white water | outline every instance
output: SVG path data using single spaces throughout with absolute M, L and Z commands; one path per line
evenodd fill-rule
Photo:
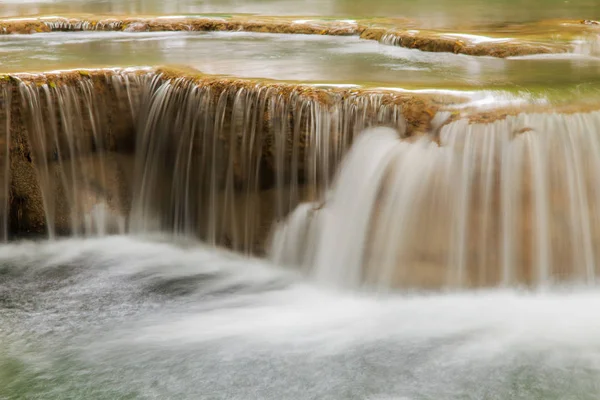
M 505 290 L 375 296 L 367 293 L 348 293 L 318 288 L 274 266 L 207 249 L 194 242 L 175 243 L 165 238 L 114 237 L 3 245 L 0 249 L 0 341 L 0 398 L 89 399 L 141 398 L 216 399 L 317 399 L 594 399 L 600 388 L 600 324 L 597 318 L 600 292 L 594 288 L 544 292 Z
M 288 220 L 276 229 L 271 250 L 272 260 L 308 269 L 321 281 L 355 287 L 365 283 L 382 287 L 462 287 L 524 284 L 543 285 L 560 282 L 596 283 L 599 261 L 597 251 L 600 234 L 600 163 L 600 113 L 593 112 L 586 114 L 522 114 L 486 124 L 470 123 L 464 118 L 441 128 L 439 144 L 426 137 L 410 141 L 401 140 L 393 130 L 383 128 L 367 131 L 358 139 L 342 164 L 335 184 L 322 203 L 300 206 Z

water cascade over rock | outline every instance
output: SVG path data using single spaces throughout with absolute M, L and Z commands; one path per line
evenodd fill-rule
M 2 161 L 2 165 L 0 165 L 0 240 L 5 241 L 8 237 L 8 228 L 9 206 L 10 198 L 9 194 L 10 176 L 10 130 L 11 121 L 10 120 L 10 113 L 11 95 L 10 86 L 4 85 L 0 94 L 0 104 L 2 107 L 0 114 L 0 161 Z
M 3 205 L 3 231 L 16 234 L 46 232 L 50 237 L 63 233 L 90 235 L 112 232 L 144 232 L 156 230 L 199 236 L 212 244 L 226 245 L 242 252 L 260 252 L 273 221 L 283 219 L 300 201 L 317 199 L 328 188 L 335 169 L 356 134 L 369 126 L 380 124 L 394 127 L 404 136 L 427 131 L 435 111 L 443 100 L 424 95 L 331 88 L 177 74 L 169 71 L 105 71 L 78 71 L 53 75 L 18 75 L 4 79 L 3 136 L 3 176 Z
M 213 245 L 222 245 L 247 254 L 262 254 L 271 235 L 270 255 L 275 261 L 308 269 L 323 281 L 354 286 L 365 284 L 381 287 L 459 287 L 549 283 L 553 281 L 595 281 L 599 215 L 598 111 L 557 113 L 551 107 L 519 113 L 497 110 L 486 114 L 466 107 L 465 99 L 452 95 L 301 85 L 213 77 L 195 73 L 143 70 L 76 71 L 51 74 L 8 76 L 1 81 L 0 138 L 0 219 L 3 240 L 12 235 L 45 234 L 101 235 L 117 232 L 141 233 L 156 231 L 199 237 Z M 388 131 L 365 132 L 345 160 L 334 183 L 334 175 L 356 137 L 367 128 L 381 125 L 390 127 Z
M 236 250 L 248 253 L 261 248 L 273 221 L 282 219 L 302 200 L 318 198 L 329 187 L 331 176 L 356 133 L 373 124 L 383 124 L 396 127 L 404 136 L 417 129 L 426 129 L 430 117 L 424 104 L 403 96 L 341 91 L 289 85 L 242 81 L 203 80 L 199 82 L 187 79 L 166 80 L 157 75 L 149 81 L 139 116 L 140 123 L 136 148 L 136 186 L 131 219 L 133 229 L 141 232 L 156 229 L 188 235 L 197 234 L 212 244 L 225 244 Z M 408 128 L 405 123 L 408 117 L 413 125 Z
M 440 132 L 439 145 L 426 137 L 415 140 L 400 140 L 392 130 L 380 129 L 364 132 L 343 162 L 334 185 L 321 202 L 300 205 L 284 224 L 277 226 L 270 255 L 275 261 L 307 269 L 321 280 L 355 286 L 365 283 L 382 287 L 473 287 L 522 284 L 541 285 L 564 281 L 594 283 L 599 272 L 600 224 L 600 111 L 584 113 L 523 113 L 484 123 L 460 119 L 445 125 Z
M 119 99 L 108 75 L 89 76 L 84 71 L 80 73 L 59 74 L 45 76 L 27 75 L 6 78 L 2 84 L 2 149 L 2 189 L 3 207 L 0 213 L 4 238 L 11 234 L 38 234 L 45 231 L 50 238 L 58 234 L 103 234 L 109 231 L 124 231 L 124 217 L 114 212 L 114 219 L 105 214 L 111 210 L 126 210 L 125 202 L 128 180 L 124 177 L 128 169 L 124 153 L 132 151 L 135 132 L 129 104 Z

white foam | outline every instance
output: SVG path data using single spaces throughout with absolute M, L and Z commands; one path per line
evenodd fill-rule
M 454 33 L 442 34 L 442 36 L 457 37 L 466 39 L 475 44 L 486 43 L 497 43 L 506 42 L 512 40 L 509 38 L 494 38 L 485 36 L 468 34 Z

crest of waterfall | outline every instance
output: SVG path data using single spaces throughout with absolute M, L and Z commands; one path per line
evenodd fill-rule
M 600 112 L 569 114 L 545 113 L 511 116 L 489 123 L 472 123 L 464 118 L 445 125 L 440 132 L 439 145 L 426 138 L 410 141 L 399 139 L 391 130 L 377 129 L 363 133 L 342 163 L 334 184 L 321 202 L 301 205 L 275 229 L 269 255 L 276 261 L 304 268 L 324 281 L 355 286 L 365 284 L 387 287 L 462 287 L 523 284 L 543 285 L 555 282 L 595 282 L 599 267 L 600 219 Z
M 248 253 L 254 250 L 270 228 L 270 221 L 281 219 L 302 200 L 318 198 L 329 186 L 334 170 L 351 143 L 354 133 L 374 124 L 389 124 L 404 133 L 406 128 L 401 106 L 396 104 L 384 104 L 382 94 L 343 94 L 333 91 L 312 89 L 308 87 L 254 83 L 238 81 L 224 85 L 218 81 L 198 83 L 186 78 L 166 80 L 157 74 L 148 83 L 138 117 L 139 122 L 136 149 L 136 175 L 130 227 L 135 231 L 165 230 L 183 234 L 197 234 L 212 244 L 226 244 L 236 250 Z

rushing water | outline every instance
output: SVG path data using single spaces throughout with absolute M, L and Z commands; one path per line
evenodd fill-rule
M 467 116 L 445 123 L 467 104 L 450 102 L 442 111 L 415 93 L 362 91 L 225 80 L 169 79 L 153 72 L 126 71 L 99 76 L 100 83 L 77 73 L 74 82 L 20 81 L 17 92 L 22 111 L 6 112 L 6 123 L 12 114 L 25 116 L 24 135 L 9 139 L 10 146 L 25 139 L 30 151 L 5 166 L 4 172 L 14 163 L 16 198 L 41 197 L 34 211 L 50 238 L 61 233 L 101 235 L 111 231 L 126 232 L 166 231 L 189 236 L 197 235 L 212 244 L 222 244 L 247 253 L 262 253 L 271 223 L 282 220 L 302 199 L 318 201 L 310 206 L 303 205 L 274 235 L 273 256 L 277 262 L 313 268 L 319 278 L 354 288 L 365 282 L 383 287 L 487 286 L 572 281 L 595 283 L 597 273 L 598 209 L 598 111 L 581 112 L 570 115 L 531 111 L 514 116 L 475 115 L 482 123 L 471 123 Z M 329 193 L 333 174 L 355 137 L 372 124 L 395 127 L 383 137 L 365 132 L 340 169 L 338 181 Z M 7 232 L 8 213 L 15 233 L 36 227 L 19 216 L 23 207 L 13 200 L 10 209 L 2 208 L 3 230 Z M 34 158 L 35 171 L 26 180 L 27 157 Z M 40 187 L 38 195 L 26 181 L 34 178 Z M 116 129 L 133 116 L 134 121 L 121 132 Z M 531 107 L 514 97 L 512 105 Z M 499 105 L 499 99 L 491 96 L 491 104 Z M 399 140 L 412 135 L 421 135 L 409 140 Z M 4 197 L 10 197 L 5 182 Z
M 195 243 L 176 243 L 158 238 L 114 237 L 110 238 L 2 245 L 0 255 L 0 399 L 65 399 L 168 398 L 191 399 L 483 399 L 596 399 L 598 393 L 600 330 L 596 317 L 600 296 L 596 289 L 566 290 L 562 292 L 521 293 L 512 290 L 384 296 L 330 291 L 304 282 L 294 275 L 265 264 L 209 250 Z
M 61 32 L 0 36 L 1 73 L 75 68 L 79 71 L 42 75 L 0 76 L 0 399 L 327 399 L 416 400 L 597 399 L 600 392 L 600 291 L 596 282 L 600 269 L 600 41 L 594 21 L 588 23 L 585 37 L 568 36 L 572 52 L 502 59 L 420 51 L 385 44 L 400 39 L 365 40 L 353 37 L 222 32 Z M 252 14 L 346 18 L 381 17 L 380 24 L 417 19 L 421 28 L 451 28 L 458 39 L 462 32 L 540 38 L 552 45 L 560 23 L 521 25 L 546 18 L 600 20 L 599 8 L 594 0 L 376 0 L 100 0 L 0 0 L 0 16 L 91 14 L 149 15 Z M 90 71 L 81 68 L 161 65 L 182 64 L 216 76 L 177 76 L 170 70 L 141 69 Z M 47 240 L 6 242 L 15 234 L 45 233 Z M 268 259 L 252 258 L 269 246 Z M 233 253 L 214 246 L 227 245 Z
M 464 218 L 477 200 L 482 208 L 493 207 L 484 200 L 512 194 L 521 187 L 496 173 L 518 176 L 527 170 L 535 181 L 537 232 L 543 232 L 543 220 L 552 220 L 550 199 L 541 195 L 554 188 L 572 204 L 565 216 L 572 230 L 560 238 L 574 238 L 571 254 L 581 258 L 566 261 L 575 273 L 586 275 L 585 249 L 589 249 L 583 212 L 594 209 L 595 192 L 597 113 L 570 116 L 546 114 L 513 117 L 490 124 L 469 124 L 463 119 L 447 125 L 439 132 L 441 148 L 422 137 L 413 143 L 398 141 L 396 134 L 365 133 L 364 138 L 374 142 L 365 150 L 360 140 L 341 171 L 340 185 L 333 188 L 335 202 L 320 204 L 321 212 L 335 211 L 340 199 L 353 200 L 323 232 L 328 235 L 316 276 L 329 285 L 322 287 L 292 269 L 211 249 L 192 240 L 127 236 L 2 244 L 0 252 L 0 398 L 89 399 L 150 398 L 443 399 L 594 399 L 598 394 L 600 327 L 594 320 L 600 295 L 593 285 L 521 291 L 511 288 L 457 292 L 399 292 L 386 294 L 331 289 L 336 285 L 356 286 L 369 212 L 377 200 L 377 177 L 388 181 L 389 197 L 379 209 L 388 216 L 376 243 L 383 246 L 380 256 L 406 249 L 405 243 L 434 242 L 426 227 L 436 226 L 444 234 L 450 205 L 452 242 L 450 283 L 464 284 L 453 275 L 460 270 L 465 244 L 507 237 L 495 230 L 498 215 L 512 219 L 518 203 L 508 203 L 513 213 L 494 209 L 479 241 L 465 234 Z M 406 122 L 376 94 L 345 98 L 331 90 L 332 108 L 323 108 L 311 97 L 283 97 L 269 86 L 229 86 L 218 97 L 206 96 L 218 87 L 160 80 L 157 76 L 123 73 L 108 80 L 120 90 L 130 89 L 131 111 L 140 119 L 137 185 L 152 184 L 162 171 L 174 175 L 162 215 L 170 225 L 193 210 L 176 209 L 189 201 L 185 191 L 196 186 L 186 175 L 185 150 L 193 149 L 193 134 L 204 132 L 206 140 L 233 133 L 251 139 L 259 107 L 278 112 L 292 104 L 303 105 L 280 114 L 305 112 L 313 117 L 309 137 L 335 138 L 331 123 L 340 117 L 339 126 L 364 127 L 368 110 L 375 109 L 402 132 Z M 18 83 L 18 93 L 30 115 L 34 143 L 52 142 L 70 158 L 84 155 L 86 141 L 69 144 L 75 130 L 92 137 L 96 153 L 103 146 L 95 136 L 102 128 L 93 124 L 107 116 L 93 82 L 83 79 L 73 85 Z M 445 194 L 449 184 L 457 197 L 443 203 L 437 221 L 412 221 L 411 236 L 400 236 L 404 214 L 418 219 L 433 208 L 421 199 L 429 192 Z M 228 131 L 218 125 L 195 131 L 217 114 L 231 117 Z M 165 138 L 171 138 L 177 163 L 164 162 Z M 60 123 L 40 107 L 45 101 L 63 111 Z M 534 234 L 541 257 L 555 245 Z M 508 233 L 512 244 L 518 244 L 522 230 L 516 225 Z M 139 199 L 150 200 L 160 197 L 149 186 Z M 482 259 L 475 264 L 497 272 L 499 266 Z M 77 115 L 89 115 L 91 125 L 83 129 Z M 436 171 L 447 174 L 450 179 L 434 181 Z M 495 245 L 476 253 L 487 257 Z M 359 234 L 364 238 L 351 242 L 344 239 Z M 550 160 L 566 168 L 551 169 Z M 193 170 L 202 177 L 205 166 Z M 393 164 L 397 172 L 381 168 Z
M 487 124 L 470 124 L 463 119 L 441 128 L 439 145 L 428 138 L 422 138 L 413 143 L 399 140 L 394 130 L 381 128 L 362 134 L 342 165 L 337 181 L 323 201 L 310 205 L 301 205 L 276 234 L 272 254 L 276 261 L 313 269 L 315 277 L 329 282 L 354 287 L 365 281 L 382 286 L 462 286 L 511 285 L 526 282 L 541 285 L 563 281 L 575 281 L 594 284 L 600 271 L 597 252 L 600 196 L 597 190 L 600 114 L 524 114 Z
M 20 81 L 15 89 L 19 111 L 6 108 L 4 122 L 9 123 L 12 115 L 25 116 L 24 126 L 12 129 L 26 134 L 19 137 L 2 136 L 10 146 L 25 140 L 30 150 L 20 158 L 15 153 L 4 169 L 6 176 L 12 164 L 15 170 L 12 209 L 3 209 L 4 230 L 10 213 L 14 230 L 26 231 L 37 223 L 22 227 L 17 197 L 38 198 L 37 224 L 42 224 L 51 239 L 58 233 L 83 234 L 102 234 L 116 230 L 123 233 L 126 228 L 125 219 L 129 216 L 129 230 L 145 232 L 156 229 L 188 235 L 198 235 L 212 243 L 226 244 L 235 249 L 250 252 L 263 241 L 273 219 L 281 219 L 302 198 L 314 196 L 327 188 L 334 170 L 356 134 L 372 124 L 387 124 L 405 132 L 408 124 L 401 112 L 402 92 L 351 92 L 347 90 L 214 79 L 199 83 L 190 78 L 171 80 L 157 73 L 141 70 L 99 74 L 100 82 L 77 75 L 73 83 L 49 81 Z M 417 117 L 432 117 L 418 104 L 415 111 Z M 5 103 L 11 102 L 11 84 L 6 84 Z M 40 185 L 38 195 L 26 180 L 32 179 Z M 35 161 L 33 172 L 26 160 L 29 156 Z M 9 198 L 8 186 L 5 180 L 3 195 Z

